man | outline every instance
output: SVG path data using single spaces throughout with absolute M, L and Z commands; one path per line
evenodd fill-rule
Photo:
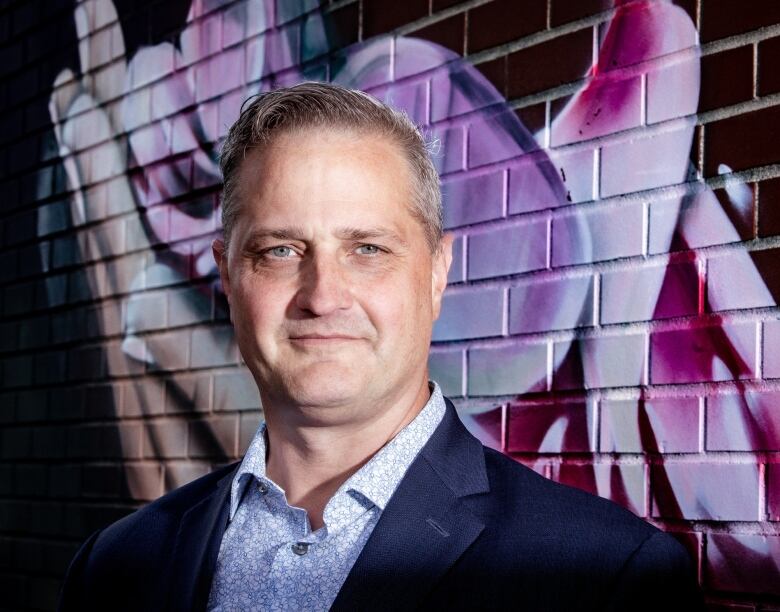
M 451 261 L 451 238 L 442 234 L 439 181 L 419 132 L 406 117 L 364 94 L 331 85 L 306 83 L 254 98 L 231 129 L 222 153 L 224 242 L 215 241 L 213 248 L 241 352 L 258 385 L 266 419 L 241 463 L 217 471 L 171 493 L 90 538 L 73 561 L 61 598 L 61 609 L 205 609 L 465 609 L 580 610 L 695 609 L 701 605 L 689 559 L 678 542 L 608 501 L 554 483 L 477 442 L 461 425 L 453 406 L 427 378 L 427 353 Z

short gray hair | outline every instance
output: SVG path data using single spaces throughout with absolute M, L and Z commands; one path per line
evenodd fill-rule
M 440 245 L 443 231 L 441 193 L 438 174 L 431 160 L 429 147 L 420 131 L 404 112 L 393 109 L 366 93 L 332 84 L 313 82 L 306 82 L 258 95 L 246 101 L 238 119 L 231 127 L 221 150 L 220 165 L 224 181 L 222 204 L 222 222 L 225 242 L 229 243 L 231 232 L 239 212 L 236 194 L 238 172 L 248 150 L 268 146 L 277 135 L 307 128 L 340 128 L 384 136 L 399 146 L 410 167 L 412 179 L 412 192 L 411 213 L 421 224 L 431 253 L 437 251 Z

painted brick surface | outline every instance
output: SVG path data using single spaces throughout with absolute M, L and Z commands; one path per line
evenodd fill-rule
M 718 590 L 739 592 L 744 590 L 769 595 L 780 595 L 780 575 L 776 566 L 767 560 L 777 559 L 780 554 L 780 537 L 773 535 L 712 534 L 708 541 L 705 569 L 705 585 Z M 736 557 L 743 561 L 738 564 L 727 564 L 723 560 Z
M 651 486 L 653 491 L 652 512 L 654 517 L 669 517 L 667 508 L 673 508 L 676 501 L 680 517 L 693 520 L 740 521 L 756 521 L 759 517 L 759 473 L 758 466 L 754 464 L 724 464 L 710 463 L 688 464 L 668 462 L 664 465 L 653 465 L 651 471 Z M 724 483 L 729 483 L 730 494 L 726 496 L 720 494 Z M 675 492 L 680 491 L 674 499 L 670 499 L 670 486 Z
M 633 205 L 615 210 L 593 210 L 560 217 L 553 220 L 552 235 L 552 264 L 554 267 L 607 260 L 638 255 L 642 253 L 642 211 L 640 206 Z M 584 238 L 590 235 L 590 245 Z M 577 244 L 579 248 L 572 247 Z
M 743 396 L 729 395 L 720 395 L 707 399 L 707 430 L 706 446 L 708 450 L 742 451 L 757 450 L 774 451 L 780 449 L 780 416 L 777 410 L 780 393 L 768 391 L 747 392 Z M 745 423 L 753 424 L 749 429 Z
M 718 328 L 706 327 L 660 332 L 650 335 L 650 379 L 653 384 L 664 384 L 735 380 L 750 378 L 755 370 L 755 338 L 756 330 L 754 324 L 736 324 Z M 729 352 L 724 357 L 715 359 L 708 355 L 707 347 L 719 342 L 722 337 L 729 341 Z M 669 363 L 665 356 L 671 351 L 676 352 L 682 363 L 682 367 Z
M 698 271 L 695 262 L 682 262 L 662 267 L 656 267 L 624 270 L 606 273 L 601 276 L 601 324 L 608 324 L 635 321 L 642 321 L 694 315 L 698 313 Z
M 461 338 L 476 338 L 498 336 L 502 334 L 503 326 L 504 292 L 500 290 L 451 294 L 443 297 L 441 315 L 434 325 L 433 332 L 433 341 L 440 341 Z
M 584 402 L 561 402 L 552 404 L 510 405 L 508 413 L 507 436 L 507 447 L 510 452 L 543 453 L 573 453 L 593 451 L 592 420 L 592 407 Z
M 487 349 L 471 349 L 468 354 L 468 394 L 472 396 L 492 396 L 518 394 L 546 389 L 547 373 L 547 358 L 548 348 L 546 344 L 519 344 L 508 347 Z
M 694 453 L 699 451 L 699 432 L 700 410 L 698 398 L 681 398 L 667 399 L 660 399 L 639 401 L 631 400 L 606 400 L 601 402 L 600 439 L 600 450 L 604 452 L 625 453 L 641 453 L 646 451 L 661 453 Z
M 0 523 L 0 586 L 11 609 L 52 609 L 61 578 L 78 545 L 88 534 L 165 492 L 240 457 L 262 417 L 258 392 L 240 360 L 208 247 L 219 231 L 219 176 L 215 152 L 249 94 L 306 79 L 329 79 L 363 88 L 404 109 L 439 145 L 433 161 L 443 177 L 445 225 L 457 234 L 444 309 L 435 327 L 429 372 L 456 401 L 463 421 L 482 441 L 550 477 L 614 500 L 676 534 L 700 563 L 711 610 L 772 609 L 778 600 L 777 525 L 779 519 L 778 420 L 780 174 L 777 168 L 780 14 L 774 4 L 687 0 L 614 3 L 608 0 L 416 1 L 391 4 L 370 0 L 330 3 L 260 0 L 140 2 L 93 3 L 90 65 L 80 66 L 73 7 L 15 0 L 0 6 L 0 313 Z M 94 102 L 71 100 L 72 82 L 56 78 L 64 67 L 86 79 Z
M 468 279 L 473 280 L 527 272 L 544 268 L 547 264 L 548 224 L 544 220 L 538 222 L 511 226 L 495 231 L 476 233 L 469 236 L 468 243 Z
M 643 381 L 646 357 L 645 338 L 640 335 L 587 338 L 570 342 L 558 342 L 554 344 L 554 362 L 562 362 L 562 366 L 553 374 L 553 388 L 557 390 L 580 389 L 591 389 L 609 387 L 636 386 Z M 582 360 L 582 355 L 588 355 L 587 360 Z

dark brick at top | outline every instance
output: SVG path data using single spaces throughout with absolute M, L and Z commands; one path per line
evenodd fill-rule
M 392 4 L 392 8 L 383 0 L 363 0 L 363 38 L 366 39 L 395 29 L 428 15 L 428 0 L 406 0 Z
M 758 46 L 758 84 L 757 82 L 758 95 L 763 96 L 780 91 L 780 37 L 773 38 L 761 41 Z
M 776 163 L 780 160 L 780 105 L 728 118 L 705 126 L 705 176 L 718 175 L 719 164 L 726 164 L 733 172 Z
M 460 55 L 464 53 L 465 23 L 465 13 L 461 13 L 430 25 L 410 33 L 409 36 L 421 38 L 438 44 L 448 48 Z
M 551 0 L 550 19 L 552 27 L 569 22 L 605 11 L 611 8 L 613 4 L 612 0 Z
M 591 27 L 517 51 L 508 56 L 508 98 L 515 98 L 546 90 L 582 78 L 592 63 L 592 54 L 593 36 Z
M 753 51 L 752 46 L 745 46 L 719 53 L 705 56 L 701 58 L 701 87 L 699 107 L 700 112 L 727 106 L 751 99 L 753 94 Z
M 532 33 L 545 29 L 546 25 L 546 0 L 524 0 L 520 3 L 516 0 L 496 0 L 487 4 L 482 5 L 469 12 L 468 47 L 468 52 L 472 53 L 507 43 Z
M 751 31 L 780 21 L 780 3 L 773 0 L 760 0 L 756 2 L 746 2 L 738 0 L 701 0 L 701 22 L 700 26 L 701 42 L 703 43 Z

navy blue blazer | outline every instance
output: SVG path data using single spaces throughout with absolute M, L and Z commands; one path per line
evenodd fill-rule
M 332 610 L 476 610 L 506 608 L 528 611 L 614 610 L 701 610 L 703 605 L 690 559 L 682 546 L 674 539 L 615 504 L 573 488 L 554 483 L 497 452 L 486 448 L 463 427 L 450 401 L 445 416 L 400 483 L 335 600 Z M 174 491 L 90 537 L 72 561 L 60 598 L 60 610 L 205 610 L 221 539 L 227 524 L 230 487 L 235 465 L 218 470 Z

